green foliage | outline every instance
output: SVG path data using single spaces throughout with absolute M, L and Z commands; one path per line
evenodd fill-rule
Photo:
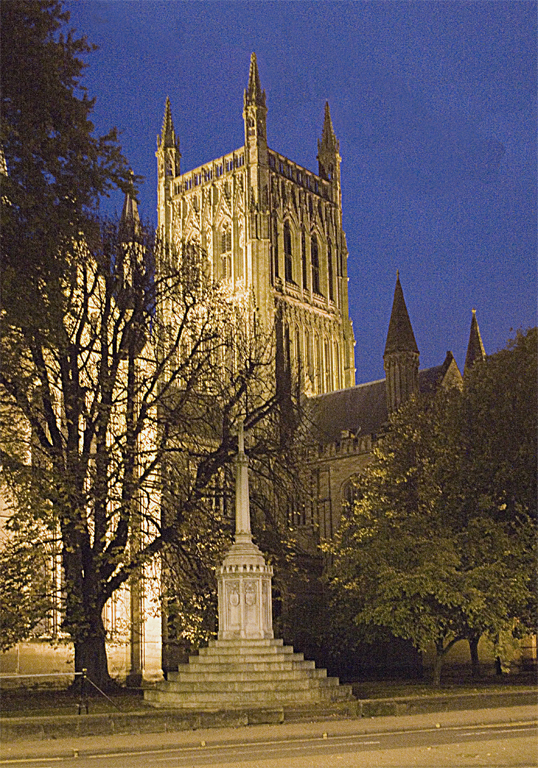
M 533 630 L 536 611 L 534 572 L 536 557 L 536 329 L 519 335 L 509 347 L 474 368 L 462 391 L 453 389 L 411 400 L 392 418 L 390 430 L 377 446 L 373 460 L 357 484 L 357 500 L 331 548 L 334 560 L 329 577 L 340 603 L 348 594 L 354 617 L 366 638 L 374 638 L 379 627 L 388 628 L 396 636 L 408 639 L 421 651 L 433 644 L 437 650 L 439 674 L 442 658 L 455 642 L 488 633 L 493 638 L 506 631 Z
M 13 521 L 9 531 L 4 531 L 0 554 L 0 651 L 6 651 L 17 643 L 28 639 L 40 624 L 47 618 L 53 605 L 54 595 L 51 577 L 52 567 L 51 544 L 50 536 L 46 530 L 34 521 L 19 521 Z
M 7 175 L 2 178 L 2 212 L 1 227 L 3 308 L 28 323 L 30 314 L 38 324 L 52 313 L 61 312 L 61 295 L 57 289 L 57 281 L 69 267 L 71 243 L 83 237 L 89 239 L 94 229 L 93 218 L 100 197 L 114 187 L 131 188 L 130 171 L 118 145 L 115 130 L 102 137 L 94 137 L 91 116 L 94 102 L 87 95 L 81 81 L 85 65 L 81 57 L 94 49 L 86 40 L 68 29 L 69 15 L 59 0 L 18 0 L 0 4 L 0 69 L 2 100 L 2 119 L 0 129 L 0 146 L 5 159 Z

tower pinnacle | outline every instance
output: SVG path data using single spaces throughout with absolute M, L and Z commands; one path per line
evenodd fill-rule
M 252 104 L 263 107 L 266 107 L 266 99 L 265 90 L 262 91 L 260 81 L 256 56 L 254 52 L 251 55 L 249 73 L 248 85 L 245 91 L 245 105 Z
M 469 339 L 464 367 L 464 377 L 477 361 L 481 361 L 485 359 L 486 355 L 479 328 L 475 309 L 473 309 Z
M 121 222 L 125 225 L 138 227 L 140 224 L 140 218 L 136 199 L 129 193 L 126 192 L 121 217 Z
M 170 100 L 168 96 L 166 99 L 162 130 L 161 136 L 157 135 L 157 150 L 156 154 L 158 161 L 158 173 L 160 178 L 174 178 L 180 174 L 180 163 L 181 155 L 179 147 L 179 139 L 176 137 L 172 117 Z
M 159 144 L 164 147 L 170 148 L 171 147 L 176 147 L 176 140 L 172 117 L 170 98 L 167 96 L 165 104 L 165 109 L 161 136 Z
M 333 128 L 328 101 L 325 102 L 324 120 L 321 140 L 318 140 L 318 154 L 317 156 L 320 176 L 330 181 L 335 181 L 339 184 L 339 165 L 341 159 L 339 153 L 339 143 L 337 139 Z
M 406 305 L 399 277 L 399 271 L 397 271 L 397 278 L 391 314 L 384 355 L 396 352 L 408 352 L 419 353 Z
M 386 374 L 386 385 L 387 407 L 389 413 L 394 412 L 413 395 L 418 392 L 418 379 L 419 353 L 404 297 L 398 271 L 390 321 L 384 355 L 384 366 Z
M 323 126 L 321 142 L 318 142 L 318 151 L 325 150 L 335 152 L 339 152 L 339 143 L 336 137 L 333 127 L 330 113 L 329 102 L 325 101 L 324 122 Z

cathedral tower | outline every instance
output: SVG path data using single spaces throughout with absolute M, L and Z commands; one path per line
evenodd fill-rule
M 326 103 L 322 135 L 318 145 L 318 175 L 268 147 L 266 127 L 266 96 L 261 84 L 256 56 L 252 54 L 243 103 L 245 142 L 243 146 L 187 172 L 180 173 L 180 152 L 172 121 L 170 104 L 167 99 L 162 133 L 158 140 L 158 217 L 161 230 L 178 249 L 188 243 L 197 245 L 207 254 L 213 280 L 226 282 L 231 296 L 253 295 L 259 321 L 275 332 L 275 348 L 280 350 L 285 366 L 301 379 L 302 388 L 308 394 L 317 394 L 355 385 L 353 329 L 348 313 L 347 250 L 342 224 L 339 147 L 332 124 L 329 108 Z
M 395 411 L 414 394 L 418 393 L 418 381 L 419 353 L 406 305 L 398 273 L 397 278 L 391 315 L 384 354 L 384 365 L 386 376 L 387 407 L 389 414 Z

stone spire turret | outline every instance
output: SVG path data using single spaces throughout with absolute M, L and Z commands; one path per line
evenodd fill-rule
M 168 96 L 165 103 L 165 110 L 161 135 L 157 137 L 157 150 L 156 154 L 159 162 L 159 178 L 163 177 L 174 177 L 180 175 L 180 161 L 181 155 L 179 147 L 179 140 L 176 136 L 172 119 L 170 98 Z
M 140 227 L 140 218 L 136 199 L 129 193 L 126 192 L 121 217 L 121 224 L 127 228 L 132 228 L 136 230 Z
M 464 377 L 477 361 L 483 361 L 486 356 L 485 349 L 482 341 L 477 319 L 476 318 L 476 310 L 473 308 L 469 339 L 464 368 Z
M 418 379 L 419 353 L 404 297 L 398 272 L 391 315 L 384 354 L 384 366 L 386 374 L 387 402 L 388 413 L 396 410 L 414 394 L 418 393 Z
M 172 183 L 174 178 L 180 175 L 180 165 L 181 155 L 179 147 L 179 140 L 176 136 L 173 124 L 170 101 L 167 96 L 161 136 L 157 135 L 157 148 L 156 155 L 158 167 L 158 213 L 160 226 L 164 232 L 168 232 L 170 221 L 170 202 L 172 194 Z
M 244 267 L 251 277 L 262 321 L 269 320 L 274 310 L 274 301 L 268 277 L 271 271 L 270 218 L 269 186 L 270 182 L 267 136 L 267 118 L 266 95 L 261 86 L 256 55 L 252 52 L 250 62 L 248 83 L 244 93 L 244 106 L 243 111 L 245 138 L 246 196 L 248 207 L 245 232 L 249 244 L 247 258 L 251 263 Z
M 176 145 L 176 139 L 171 110 L 171 103 L 169 97 L 167 96 L 165 104 L 165 108 L 162 131 L 160 138 L 158 136 L 158 144 L 168 148 L 175 147 Z
M 250 153 L 260 148 L 260 144 L 265 146 L 265 154 L 267 149 L 266 138 L 266 118 L 267 112 L 265 91 L 261 87 L 256 55 L 253 51 L 251 56 L 248 81 L 248 85 L 244 92 L 244 108 L 243 113 L 245 124 L 245 141 Z M 259 158 L 252 156 L 251 161 L 257 161 Z
M 265 90 L 262 91 L 258 69 L 256 54 L 253 52 L 251 55 L 249 72 L 249 76 L 247 88 L 245 91 L 245 104 L 254 105 L 266 108 L 266 97 Z
M 319 174 L 322 178 L 340 183 L 340 164 L 341 158 L 339 154 L 339 144 L 334 131 L 330 114 L 329 103 L 325 102 L 324 121 L 321 140 L 318 140 L 318 156 L 317 154 Z

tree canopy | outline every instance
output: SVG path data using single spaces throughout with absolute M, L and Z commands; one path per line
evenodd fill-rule
M 98 199 L 116 186 L 132 194 L 134 181 L 113 130 L 103 137 L 94 136 L 91 115 L 93 104 L 83 86 L 84 57 L 93 47 L 68 29 L 69 15 L 59 0 L 25 0 L 1 4 L 2 166 L 1 280 L 0 463 L 12 510 L 12 529 L 24 529 L 36 552 L 60 558 L 63 575 L 52 597 L 75 647 L 75 670 L 85 668 L 99 686 L 109 683 L 102 608 L 125 582 L 139 575 L 156 554 L 173 551 L 174 566 L 183 575 L 184 596 L 195 591 L 193 575 L 200 575 L 199 594 L 208 595 L 215 559 L 229 537 L 231 518 L 221 501 L 227 497 L 228 467 L 236 450 L 235 423 L 240 414 L 252 436 L 249 453 L 265 477 L 274 476 L 276 466 L 289 473 L 288 454 L 280 436 L 291 427 L 289 408 L 286 421 L 278 414 L 289 393 L 276 392 L 273 331 L 256 326 L 250 295 L 230 297 L 212 280 L 202 249 L 187 245 L 172 250 L 137 221 L 107 222 L 98 217 Z M 13 577 L 16 535 L 2 560 L 4 586 L 12 595 L 33 593 Z M 15 642 L 36 624 L 48 604 L 36 601 L 23 622 L 12 621 L 9 642 Z M 277 526 L 267 520 L 260 527 L 275 546 Z M 192 604 L 205 605 L 197 593 Z
M 119 147 L 115 129 L 101 137 L 95 136 L 91 116 L 95 100 L 89 98 L 82 82 L 85 64 L 82 57 L 94 49 L 87 41 L 68 28 L 69 14 L 59 0 L 18 0 L 0 5 L 0 65 L 2 116 L 0 128 L 0 146 L 3 157 L 2 170 L 1 269 L 3 310 L 27 325 L 32 319 L 37 323 L 43 323 L 45 315 L 61 311 L 61 296 L 58 292 L 58 280 L 69 266 L 71 243 L 84 237 L 89 238 L 94 228 L 94 217 L 100 197 L 116 187 L 132 191 L 131 173 Z
M 377 626 L 387 628 L 397 637 L 409 639 L 421 651 L 432 645 L 436 648 L 435 681 L 439 680 L 443 658 L 454 643 L 462 639 L 475 640 L 486 632 L 494 639 L 502 630 L 519 631 L 531 630 L 536 612 L 534 573 L 536 558 L 536 328 L 525 334 L 521 333 L 502 351 L 475 365 L 466 379 L 462 391 L 456 388 L 411 400 L 396 413 L 385 436 L 378 442 L 372 462 L 357 482 L 357 499 L 331 548 L 334 560 L 329 577 L 341 603 L 347 593 L 354 617 L 366 638 L 375 636 Z
M 235 423 L 240 414 L 256 438 L 249 449 L 253 458 L 268 454 L 280 398 L 271 383 L 274 363 L 272 339 L 252 323 L 253 313 L 248 298 L 230 300 L 219 286 L 206 278 L 204 253 L 193 247 L 174 254 L 141 227 L 127 240 L 123 228 L 107 222 L 94 249 L 77 244 L 70 257 L 74 270 L 61 284 L 65 307 L 62 322 L 51 329 L 21 329 L 5 320 L 2 327 L 1 403 L 6 419 L 0 437 L 3 475 L 15 500 L 34 498 L 33 513 L 58 534 L 65 581 L 60 601 L 64 627 L 75 643 L 75 669 L 86 668 L 98 685 L 107 681 L 103 608 L 112 595 L 159 552 L 173 546 L 185 573 L 217 565 L 207 548 L 219 552 L 226 543 L 231 520 L 216 502 L 225 471 L 236 451 Z M 15 517 L 21 506 L 15 503 Z

